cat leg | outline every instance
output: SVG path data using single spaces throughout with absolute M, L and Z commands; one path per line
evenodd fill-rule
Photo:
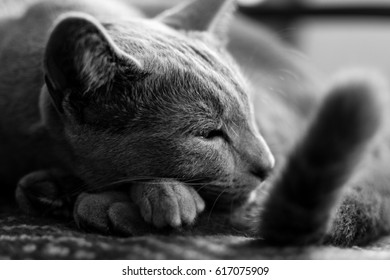
M 106 234 L 118 234 L 124 236 L 135 236 L 153 232 L 157 228 L 167 227 L 165 226 L 176 228 L 182 225 L 188 225 L 194 222 L 198 214 L 204 210 L 205 205 L 202 199 L 194 189 L 174 180 L 161 180 L 152 182 L 138 183 L 130 187 L 130 192 L 118 191 L 108 191 L 100 193 L 83 193 L 77 199 L 74 209 L 74 218 L 78 226 L 84 230 L 95 231 Z
M 105 191 L 107 192 L 95 193 L 83 193 L 79 195 L 75 204 L 74 211 L 74 219 L 78 227 L 87 231 L 98 232 L 105 234 L 114 234 L 124 236 L 135 236 L 153 232 L 151 226 L 146 223 L 141 216 L 138 208 L 135 204 L 131 202 L 128 193 L 121 191 Z
M 174 228 L 183 225 L 188 225 L 193 224 L 198 215 L 204 210 L 205 204 L 203 200 L 197 192 L 193 188 L 174 180 L 162 180 L 138 184 L 131 188 L 131 197 L 138 206 L 141 214 L 145 221 L 153 225 L 158 228 L 169 226 Z
M 39 216 L 46 215 L 67 218 L 71 216 L 74 201 L 76 196 L 75 191 L 77 188 L 82 186 L 82 181 L 71 175 L 58 169 L 49 169 L 47 170 L 41 170 L 30 173 L 26 175 L 19 180 L 16 190 L 16 200 L 20 208 L 26 213 Z

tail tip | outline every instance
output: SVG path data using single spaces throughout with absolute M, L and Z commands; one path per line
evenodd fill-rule
M 380 125 L 383 118 L 382 114 L 385 112 L 384 105 L 389 95 L 387 81 L 379 74 L 375 72 L 364 70 L 354 70 L 338 75 L 334 82 L 333 86 L 331 87 L 330 94 L 326 102 L 329 109 L 335 121 L 339 121 L 337 125 L 344 128 L 346 133 L 354 131 L 351 136 L 359 138 L 371 138 L 375 133 Z

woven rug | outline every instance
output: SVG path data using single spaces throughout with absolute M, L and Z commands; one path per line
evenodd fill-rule
M 251 238 L 232 236 L 190 236 L 168 235 L 152 235 L 140 237 L 123 238 L 87 233 L 78 230 L 73 223 L 43 218 L 37 218 L 26 216 L 16 212 L 0 215 L 0 259 L 337 259 L 390 259 L 390 237 L 385 237 L 363 248 L 357 247 L 345 249 L 328 246 L 298 248 L 292 247 L 276 248 L 263 245 L 257 240 Z

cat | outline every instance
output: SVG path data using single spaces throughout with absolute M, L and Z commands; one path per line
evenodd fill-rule
M 67 0 L 62 2 L 30 0 L 17 2 L 15 15 L 0 20 L 0 152 L 2 189 L 3 193 L 13 193 L 17 184 L 16 197 L 19 205 L 26 213 L 39 214 L 48 210 L 55 215 L 72 216 L 78 226 L 85 230 L 109 234 L 134 235 L 171 228 L 195 228 L 213 213 L 227 213 L 228 222 L 246 225 L 266 242 L 278 245 L 309 244 L 323 242 L 344 246 L 364 243 L 388 231 L 386 168 L 386 133 L 382 98 L 388 93 L 380 81 L 363 75 L 350 75 L 324 91 L 322 83 L 296 54 L 271 35 L 244 19 L 233 20 L 234 0 L 202 0 L 186 2 L 149 19 L 126 1 L 79 1 Z M 253 203 L 256 211 L 248 212 Z
M 79 12 L 96 8 L 96 2 L 71 2 L 59 4 L 49 1 L 33 4 L 14 26 L 28 29 L 22 31 L 32 37 L 28 43 L 14 32 L 8 32 L 2 36 L 6 46 L 2 51 L 2 64 L 7 67 L 1 74 L 4 125 L 8 130 L 2 133 L 6 142 L 1 145 L 9 168 L 3 176 L 13 185 L 20 178 L 16 195 L 20 206 L 32 214 L 36 205 L 51 196 L 70 192 L 76 185 L 84 191 L 101 189 L 106 186 L 109 191 L 95 195 L 80 194 L 74 207 L 74 217 L 78 226 L 86 228 L 109 229 L 107 225 L 131 212 L 128 195 L 135 202 L 145 221 L 159 227 L 192 224 L 197 215 L 205 209 L 204 198 L 214 200 L 218 195 L 222 206 L 226 196 L 233 196 L 237 204 L 243 203 L 251 190 L 264 178 L 273 166 L 273 158 L 265 142 L 250 120 L 248 101 L 244 98 L 243 78 L 235 77 L 235 66 L 227 53 L 216 38 L 201 32 L 185 35 L 162 23 L 175 17 L 166 16 L 160 23 L 138 19 L 130 20 L 136 12 L 129 12 L 126 20 L 102 24 L 94 17 Z M 124 11 L 122 5 L 110 1 L 111 17 L 117 18 L 116 8 Z M 79 11 L 60 16 L 49 35 L 41 29 L 49 29 L 58 16 L 67 10 Z M 238 141 L 239 134 L 226 135 L 225 128 L 245 135 L 246 143 Z M 111 191 L 118 184 L 127 184 L 128 191 Z M 218 33 L 218 26 L 205 22 L 204 28 L 214 28 Z M 193 187 L 206 185 L 198 191 L 204 194 L 203 199 Z M 103 5 L 97 11 L 107 14 L 109 10 Z M 99 221 L 107 216 L 106 212 L 113 215 L 109 221 Z M 108 208 L 92 214 L 97 204 L 102 208 Z M 60 203 L 66 203 L 66 209 L 75 201 L 71 199 Z M 18 69 L 31 69 L 19 76 Z M 39 26 L 29 24 L 39 19 Z M 30 105 L 25 106 L 27 98 L 31 98 Z M 224 3 L 216 3 L 215 10 Z M 242 191 L 234 192 L 241 185 Z M 226 195 L 219 195 L 223 188 Z M 39 69 L 43 61 L 43 72 Z

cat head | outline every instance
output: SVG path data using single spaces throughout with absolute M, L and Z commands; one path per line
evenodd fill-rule
M 253 189 L 267 177 L 274 164 L 274 159 L 254 123 L 244 81 L 237 66 L 225 49 L 223 41 L 226 36 L 225 23 L 227 14 L 233 11 L 231 1 L 207 1 L 199 0 L 171 10 L 152 20 L 135 19 L 122 22 L 100 23 L 92 17 L 84 14 L 73 13 L 62 16 L 53 29 L 46 47 L 45 56 L 46 96 L 50 95 L 42 113 L 47 125 L 56 137 L 64 140 L 64 146 L 72 156 L 71 164 L 75 171 L 92 189 L 118 182 L 128 182 L 161 178 L 175 178 L 197 188 L 206 201 L 213 203 L 218 198 L 218 205 L 231 207 L 233 203 L 243 203 Z

